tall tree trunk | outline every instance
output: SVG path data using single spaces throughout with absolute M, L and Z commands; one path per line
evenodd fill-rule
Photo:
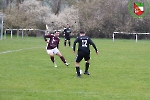
M 6 6 L 7 8 L 9 4 L 9 0 L 6 0 Z
M 16 5 L 16 6 L 19 10 L 19 6 L 20 0 L 17 0 Z
M 59 0 L 57 6 L 56 10 L 55 15 L 58 15 L 60 10 L 61 4 L 61 0 Z

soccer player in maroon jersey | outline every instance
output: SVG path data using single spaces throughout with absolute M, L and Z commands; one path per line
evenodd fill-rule
M 54 54 L 55 54 L 60 57 L 60 58 L 64 63 L 67 67 L 69 64 L 70 63 L 67 63 L 65 59 L 61 53 L 60 52 L 58 48 L 59 42 L 60 40 L 59 35 L 59 31 L 55 31 L 55 33 L 53 34 L 44 35 L 44 39 L 47 43 L 46 50 L 47 52 L 50 56 L 51 61 L 53 62 L 55 67 L 57 67 L 56 63 L 54 59 Z M 47 39 L 48 38 L 50 39 Z

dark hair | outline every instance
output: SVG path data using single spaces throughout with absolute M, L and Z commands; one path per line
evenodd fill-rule
M 53 33 L 60 32 L 59 30 L 55 30 L 55 32 Z
M 82 30 L 81 29 L 80 34 L 84 34 L 86 33 Z

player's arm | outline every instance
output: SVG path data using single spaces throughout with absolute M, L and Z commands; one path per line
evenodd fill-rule
M 70 36 L 74 35 L 71 30 L 70 28 Z
M 50 34 L 48 35 L 44 35 L 44 39 L 47 43 L 48 42 L 47 38 L 49 38 L 53 36 Z
M 64 37 L 65 35 L 65 30 L 67 29 L 64 29 L 63 34 Z
M 91 45 L 92 45 L 98 55 L 98 50 L 96 46 L 92 40 L 90 38 L 89 41 Z
M 57 48 L 59 48 L 59 44 L 60 40 L 59 39 L 57 46 Z
M 63 30 L 63 36 L 65 36 L 65 32 Z
M 57 45 L 57 48 L 59 48 L 59 42 Z
M 73 36 L 75 34 L 71 32 L 70 31 L 70 36 Z
M 75 52 L 76 44 L 78 41 L 78 36 L 74 42 L 73 47 L 73 52 Z

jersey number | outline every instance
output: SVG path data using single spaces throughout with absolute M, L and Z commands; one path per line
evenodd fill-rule
M 52 40 L 52 43 L 56 42 L 55 41 L 54 37 Z
M 82 47 L 87 47 L 87 40 L 82 40 Z

